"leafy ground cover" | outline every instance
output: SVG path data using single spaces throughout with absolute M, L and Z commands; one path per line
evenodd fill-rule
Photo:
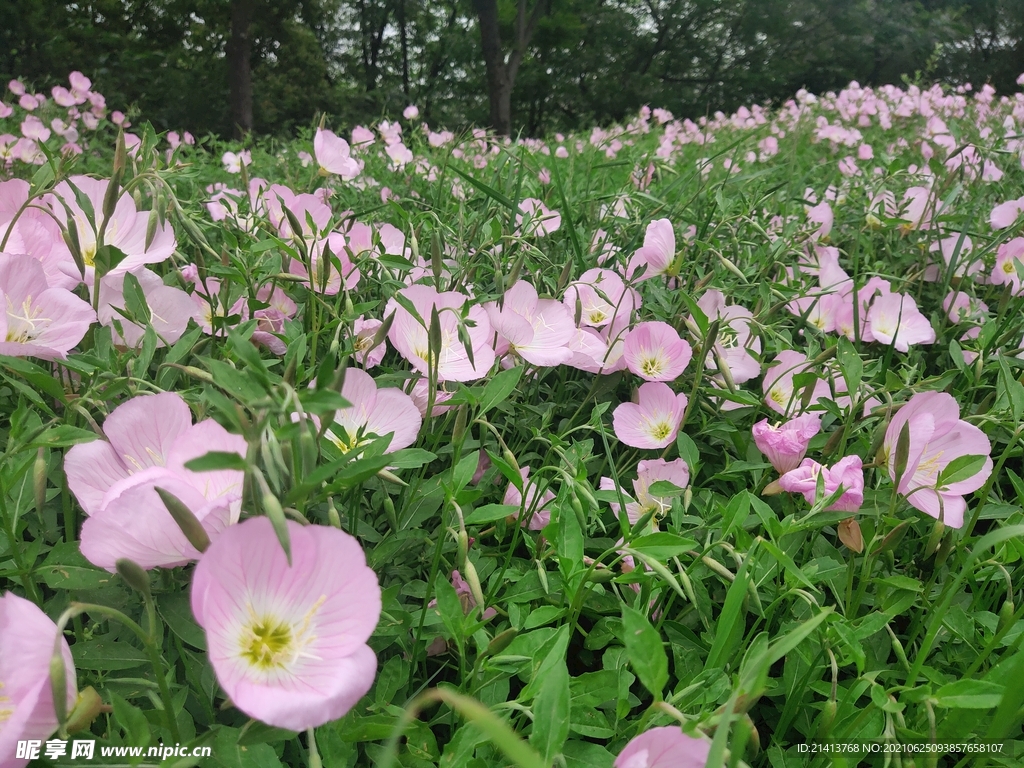
M 0 473 L 0 765 L 25 765 L 37 740 L 40 764 L 75 762 L 67 744 L 211 746 L 212 756 L 167 755 L 166 765 L 612 766 L 1019 765 L 1019 754 L 948 748 L 1020 738 L 1024 692 L 1022 580 L 1024 377 L 1024 96 L 909 86 L 798 95 L 775 112 L 755 107 L 694 122 L 647 108 L 625 126 L 535 142 L 429 130 L 410 107 L 398 123 L 318 129 L 292 142 L 230 146 L 131 125 L 79 74 L 44 98 L 14 81 L 0 113 L 0 234 L 2 469 Z M 932 751 L 891 755 L 800 752 L 809 743 L 933 744 Z

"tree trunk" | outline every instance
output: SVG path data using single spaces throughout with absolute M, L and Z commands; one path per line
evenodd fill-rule
M 235 138 L 242 138 L 253 130 L 253 102 L 251 60 L 252 39 L 251 30 L 253 15 L 252 0 L 232 0 L 230 37 L 227 44 L 228 75 L 229 81 L 231 117 Z
M 508 73 L 501 47 L 497 0 L 474 0 L 480 28 L 482 49 L 486 69 L 490 110 L 489 123 L 498 135 L 508 135 L 511 129 L 511 87 L 508 81 Z
M 518 69 L 525 55 L 527 47 L 539 21 L 548 8 L 548 0 L 537 0 L 528 18 L 526 11 L 527 0 L 519 0 L 514 43 L 508 59 L 502 54 L 497 0 L 474 0 L 481 36 L 482 49 L 487 75 L 490 110 L 490 124 L 498 135 L 508 135 L 511 130 L 511 96 Z

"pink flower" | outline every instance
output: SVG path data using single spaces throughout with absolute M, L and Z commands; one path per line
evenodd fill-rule
M 632 316 L 633 311 L 639 308 L 641 303 L 639 294 L 632 288 L 627 287 L 621 276 L 609 269 L 595 268 L 586 271 L 579 278 L 567 287 L 563 302 L 575 319 L 578 305 L 579 311 L 579 324 L 584 327 L 599 328 L 614 322 L 628 323 Z
M 361 126 L 356 126 L 352 131 L 352 147 L 356 149 L 363 149 L 374 143 L 375 139 L 375 135 L 372 130 Z
M 753 315 L 749 310 L 738 305 L 727 305 L 725 297 L 720 291 L 712 289 L 705 292 L 697 304 L 710 320 L 721 319 L 722 323 L 713 349 L 723 360 L 730 371 L 734 383 L 738 384 L 743 383 L 759 375 L 761 371 L 760 364 L 754 355 L 761 353 L 761 339 L 750 331 L 750 325 Z M 718 365 L 713 353 L 709 352 L 705 362 L 706 368 L 717 369 Z
M 396 313 L 388 338 L 397 351 L 419 372 L 428 375 L 429 340 L 428 333 L 432 312 L 436 307 L 440 328 L 441 343 L 437 363 L 437 381 L 471 381 L 483 377 L 494 364 L 495 354 L 490 342 L 493 332 L 486 312 L 481 306 L 472 306 L 465 317 L 475 325 L 464 327 L 472 348 L 473 362 L 469 360 L 466 348 L 459 337 L 458 329 L 463 308 L 469 297 L 457 292 L 438 292 L 432 286 L 412 285 L 399 292 L 415 309 L 419 317 L 415 317 L 392 297 L 386 305 L 385 314 Z
M 57 636 L 57 628 L 54 622 L 33 603 L 8 591 L 0 596 L 0 637 L 4 638 L 0 651 L 0 679 L 3 683 L 0 694 L 0 764 L 5 768 L 22 768 L 28 764 L 28 759 L 16 757 L 19 742 L 28 740 L 45 741 L 59 728 L 55 711 L 50 674 L 50 662 Z M 77 700 L 77 691 L 75 667 L 68 643 L 61 637 L 61 652 L 66 676 L 66 709 L 70 712 Z
M 977 427 L 959 419 L 959 406 L 951 395 L 939 392 L 924 392 L 913 396 L 893 417 L 887 429 L 883 445 L 890 477 L 897 486 L 896 490 L 915 508 L 956 528 L 962 527 L 966 505 L 964 495 L 977 490 L 983 485 L 993 470 L 993 463 L 989 455 L 992 446 L 984 433 Z M 939 478 L 949 464 L 961 456 L 985 456 L 984 461 L 973 475 L 939 486 Z M 896 455 L 900 434 L 906 426 L 909 437 L 909 447 L 906 466 L 900 477 L 896 477 Z
M 663 448 L 669 445 L 676 437 L 680 428 L 687 403 L 686 394 L 675 394 L 668 385 L 660 382 L 647 382 L 638 389 L 638 403 L 627 402 L 617 406 L 613 414 L 613 427 L 616 437 L 625 444 L 637 448 Z
M 376 575 L 366 564 L 364 552 L 353 537 L 336 528 L 287 522 L 291 553 L 291 566 L 268 518 L 256 516 L 230 528 L 213 542 L 195 569 L 190 601 L 197 623 L 205 629 L 210 663 L 223 690 L 240 711 L 269 725 L 296 731 L 316 727 L 345 715 L 371 687 L 376 671 L 376 656 L 367 643 L 379 620 L 382 596 Z
M 661 459 L 639 461 L 637 468 L 637 479 L 632 482 L 634 498 L 624 494 L 626 513 L 631 524 L 636 524 L 647 512 L 654 512 L 654 527 L 657 528 L 657 520 L 668 512 L 672 505 L 671 497 L 653 496 L 648 489 L 657 481 L 668 481 L 680 489 L 688 486 L 690 477 L 688 465 L 682 458 L 669 461 Z M 615 490 L 615 484 L 611 478 L 601 477 L 600 490 Z M 618 514 L 620 507 L 614 502 L 609 505 Z
M 247 150 L 243 150 L 238 153 L 229 151 L 224 153 L 221 159 L 226 171 L 233 174 L 241 172 L 242 165 L 249 166 L 252 164 L 251 153 Z M 116 123 L 116 115 L 120 113 L 116 112 L 112 114 L 112 119 Z
M 252 341 L 265 347 L 275 354 L 282 355 L 287 352 L 287 344 L 279 337 L 284 331 L 285 320 L 293 318 L 297 311 L 297 306 L 281 288 L 266 283 L 258 292 L 257 297 L 260 301 L 270 304 L 265 308 L 257 310 L 252 314 L 257 320 L 257 328 L 252 335 Z
M 634 327 L 626 336 L 624 341 L 623 352 L 627 368 L 633 373 L 648 381 L 673 381 L 684 371 L 692 356 L 690 345 L 668 324 L 661 322 L 644 322 Z
M 207 499 L 240 497 L 243 475 L 242 471 L 230 470 L 196 473 L 186 469 L 183 464 L 210 451 L 234 452 L 244 456 L 247 447 L 243 438 L 229 433 L 215 421 L 208 419 L 193 425 L 191 411 L 179 394 L 168 393 L 140 396 L 127 400 L 112 411 L 102 426 L 107 439 L 74 445 L 66 454 L 65 465 L 69 487 L 88 516 L 99 513 L 105 505 L 105 499 L 121 481 L 127 480 L 137 473 L 153 467 L 162 467 L 176 473 L 194 485 Z M 235 520 L 241 507 L 236 505 Z
M 646 280 L 669 273 L 674 263 L 676 255 L 676 240 L 673 226 L 670 220 L 664 218 L 650 222 L 647 227 L 643 246 L 634 253 L 626 269 L 626 275 L 636 281 Z
M 354 323 L 354 343 L 356 360 L 367 370 L 380 364 L 387 350 L 386 339 L 382 339 L 379 345 L 371 349 L 374 340 L 379 329 L 383 325 L 382 321 L 374 319 L 364 319 L 361 315 Z
M 71 276 L 69 272 L 77 273 L 69 250 L 62 237 L 60 226 L 48 212 L 35 207 L 25 207 L 29 200 L 30 188 L 28 183 L 20 179 L 11 179 L 6 181 L 0 181 L 0 242 L 6 239 L 5 252 L 9 254 L 28 254 L 41 263 L 49 286 L 72 289 L 81 282 L 81 275 Z M 0 149 L 4 143 L 4 137 L 0 135 Z
M 510 482 L 503 497 L 502 504 L 512 506 L 521 507 L 525 514 L 520 524 L 536 531 L 541 530 L 550 523 L 551 513 L 550 505 L 556 498 L 554 493 L 547 489 L 543 494 L 539 494 L 539 487 L 535 481 L 528 481 L 530 470 L 529 466 L 520 467 L 519 474 L 523 481 L 526 494 L 524 502 L 522 493 Z
M 411 121 L 417 119 L 419 116 L 419 110 L 417 106 L 413 105 L 408 105 L 403 111 L 403 117 L 407 120 Z
M 0 354 L 21 357 L 32 356 L 51 360 L 65 358 L 68 352 L 81 341 L 96 316 L 89 304 L 64 288 L 49 287 L 42 264 L 31 256 L 0 253 L 0 350 Z
M 1022 212 L 1024 212 L 1024 197 L 1008 201 L 995 206 L 990 213 L 990 222 L 992 229 L 996 230 L 1006 228 L 1014 224 Z
M 198 316 L 197 308 L 189 294 L 178 288 L 165 285 L 160 277 L 148 269 L 140 268 L 132 272 L 143 291 L 151 316 L 150 321 L 157 335 L 157 347 L 175 343 L 184 333 L 190 320 Z M 124 283 L 126 273 L 112 273 L 101 279 L 98 319 L 101 324 L 113 328 L 115 320 L 121 325 L 122 335 L 114 329 L 113 342 L 136 349 L 143 339 L 145 328 L 130 321 L 115 310 L 125 310 Z
M 400 169 L 414 160 L 414 155 L 400 140 L 396 143 L 391 143 L 387 145 L 385 152 L 391 160 L 393 168 Z
M 157 487 L 172 494 L 189 508 L 211 540 L 238 519 L 234 510 L 240 507 L 240 480 L 236 493 L 226 496 L 219 494 L 207 499 L 194 483 L 184 478 L 184 470 L 178 472 L 162 467 L 154 466 L 137 472 L 112 486 L 103 499 L 102 506 L 84 521 L 80 535 L 80 548 L 83 555 L 96 566 L 114 573 L 118 559 L 129 558 L 144 569 L 179 567 L 198 559 L 201 553 L 191 543 L 171 516 L 157 492 Z M 202 455 L 210 450 L 217 450 L 216 445 L 198 446 L 193 454 Z
M 849 512 L 858 510 L 864 501 L 864 479 L 861 459 L 857 456 L 847 456 L 836 463 L 831 469 L 810 459 L 804 459 L 800 466 L 782 475 L 778 482 L 784 491 L 801 493 L 809 505 L 814 505 L 817 500 L 817 488 L 819 475 L 822 479 L 824 497 L 828 497 L 842 488 L 844 493 L 826 510 Z
M 138 211 L 131 194 L 122 192 L 108 222 L 103 215 L 103 206 L 109 180 L 99 180 L 84 176 L 73 176 L 66 182 L 61 182 L 54 190 L 61 202 L 53 201 L 50 206 L 59 220 L 68 215 L 68 225 L 76 227 L 81 251 L 86 268 L 85 282 L 92 282 L 92 273 L 99 246 L 99 233 L 103 231 L 103 245 L 111 245 L 127 256 L 109 272 L 120 274 L 132 271 L 146 265 L 162 262 L 169 258 L 176 248 L 175 234 L 170 222 L 158 223 L 152 240 L 147 248 L 147 234 L 150 211 Z M 94 214 L 90 216 L 79 206 L 72 184 L 89 198 Z
M 871 333 L 875 341 L 884 344 L 893 344 L 898 351 L 907 352 L 911 344 L 930 344 L 936 341 L 936 333 L 928 320 L 918 309 L 916 303 L 911 296 L 898 293 L 890 293 L 875 298 L 867 315 Z
M 501 342 L 496 349 L 497 353 L 512 352 L 534 366 L 551 367 L 567 362 L 573 354 L 568 345 L 576 330 L 569 310 L 560 302 L 549 299 L 540 300 L 536 290 L 530 283 L 520 280 L 507 291 L 500 302 L 488 302 L 484 307 L 491 325 Z
M 771 409 L 784 416 L 792 415 L 803 410 L 804 386 L 797 390 L 794 383 L 794 376 L 810 372 L 810 361 L 802 353 L 792 350 L 781 351 L 765 374 L 763 381 L 763 387 L 766 403 Z M 808 406 L 814 405 L 822 398 L 832 398 L 828 384 L 820 378 L 816 378 L 813 385 L 813 390 Z
M 325 435 L 344 453 L 350 452 L 368 443 L 371 435 L 380 437 L 393 434 L 385 453 L 395 452 L 411 445 L 416 441 L 422 420 L 412 398 L 397 388 L 378 388 L 373 378 L 363 370 L 351 367 L 346 372 L 341 394 L 352 406 L 335 411 L 334 425 Z
M 538 237 L 542 237 L 557 231 L 561 224 L 561 216 L 557 211 L 553 211 L 547 208 L 542 201 L 532 198 L 526 198 L 519 202 L 519 211 L 516 215 L 516 225 L 522 227 L 525 219 L 526 227 L 522 229 L 524 235 L 534 235 Z
M 991 283 L 998 285 L 1010 284 L 1013 294 L 1019 295 L 1022 290 L 1021 271 L 1024 271 L 1024 237 L 1016 237 L 1002 244 L 998 248 L 995 263 L 990 278 Z
M 349 145 L 346 141 L 329 130 L 318 128 L 314 138 L 314 153 L 321 173 L 325 175 L 333 173 L 346 180 L 352 179 L 359 175 L 361 171 L 360 163 L 351 157 Z
M 771 425 L 767 418 L 753 425 L 753 435 L 756 446 L 768 459 L 777 472 L 783 474 L 796 468 L 804 457 L 810 441 L 821 429 L 820 414 L 805 414 L 776 426 Z
M 811 208 L 807 212 L 807 218 L 809 223 L 820 225 L 811 235 L 812 239 L 817 240 L 828 236 L 832 228 L 834 219 L 834 215 L 831 207 L 827 201 L 823 202 Z
M 710 751 L 711 744 L 705 740 L 684 734 L 678 726 L 664 726 L 650 729 L 632 739 L 623 749 L 614 762 L 614 768 L 705 768 Z

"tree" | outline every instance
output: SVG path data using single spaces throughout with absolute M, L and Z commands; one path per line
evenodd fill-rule
M 473 0 L 480 30 L 483 56 L 486 66 L 491 126 L 498 134 L 507 135 L 511 132 L 511 96 L 518 71 L 541 17 L 548 12 L 548 0 L 536 0 L 532 10 L 527 14 L 527 0 L 518 0 L 513 46 L 507 58 L 502 50 L 500 23 L 497 0 Z
M 231 0 L 230 35 L 226 48 L 228 63 L 228 75 L 230 94 L 230 111 L 233 131 L 236 138 L 242 138 L 253 130 L 253 102 L 251 58 L 252 54 L 252 40 L 251 36 L 253 15 L 253 0 Z

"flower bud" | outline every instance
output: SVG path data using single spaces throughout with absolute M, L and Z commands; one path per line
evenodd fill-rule
M 342 526 L 339 513 L 335 506 L 333 497 L 328 497 L 328 520 L 330 525 L 340 530 Z
M 198 552 L 204 552 L 210 544 L 209 536 L 198 519 L 184 503 L 171 493 L 157 486 L 155 489 L 170 514 L 189 542 Z
M 488 645 L 485 651 L 485 655 L 492 656 L 499 654 L 508 647 L 518 634 L 518 631 L 513 628 L 509 628 L 495 636 Z
M 135 591 L 140 593 L 147 602 L 152 599 L 149 576 L 138 564 L 131 560 L 126 558 L 117 559 L 115 566 L 117 572 L 128 585 Z
M 858 554 L 862 553 L 864 549 L 864 542 L 859 523 L 854 517 L 841 521 L 838 527 L 838 535 L 841 542 L 852 551 Z
M 47 463 L 44 448 L 40 447 L 37 451 L 37 455 L 33 467 L 33 482 L 35 506 L 38 514 L 42 515 L 45 501 L 47 482 Z
M 483 593 L 477 572 L 472 561 L 467 557 L 464 564 L 464 577 L 477 604 L 481 611 L 485 608 Z
M 999 614 L 999 619 L 997 627 L 997 634 L 1003 633 L 1013 620 L 1015 611 L 1014 602 L 1007 598 L 1002 605 Z
M 67 719 L 67 683 L 65 662 L 62 650 L 63 634 L 57 633 L 53 654 L 50 659 L 49 670 L 53 703 L 59 729 L 63 729 L 65 723 Z

